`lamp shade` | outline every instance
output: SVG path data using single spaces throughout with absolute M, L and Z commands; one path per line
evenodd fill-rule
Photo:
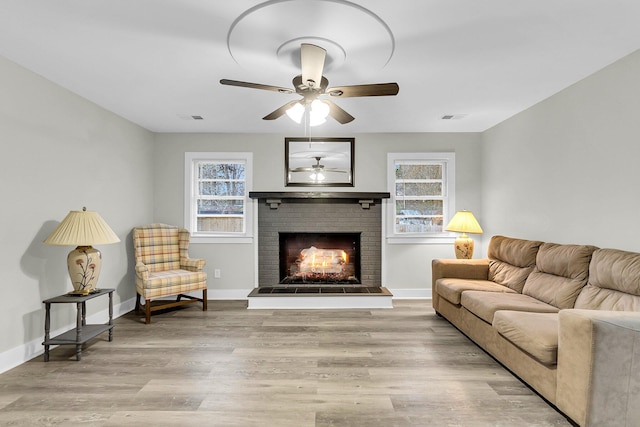
M 478 222 L 471 211 L 462 210 L 457 212 L 448 224 L 444 230 L 449 231 L 464 233 L 481 234 L 484 232 L 483 231 Z
M 102 259 L 101 253 L 90 245 L 117 243 L 121 240 L 118 237 L 97 212 L 87 211 L 84 207 L 82 211 L 71 211 L 43 243 L 53 245 L 69 245 L 78 246 L 67 255 L 67 267 L 74 290 L 70 294 L 77 295 L 86 295 L 95 292 L 97 282 L 101 271 Z
M 97 212 L 88 211 L 84 207 L 82 211 L 70 211 L 58 226 L 44 241 L 45 244 L 56 245 L 85 246 L 116 243 L 121 241 L 118 237 Z

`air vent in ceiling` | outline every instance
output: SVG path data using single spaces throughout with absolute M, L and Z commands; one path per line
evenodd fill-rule
M 441 117 L 442 120 L 457 120 L 465 118 L 468 115 L 466 114 L 446 114 Z
M 179 114 L 178 113 L 178 117 L 184 120 L 204 120 L 204 118 L 205 117 L 198 115 Z

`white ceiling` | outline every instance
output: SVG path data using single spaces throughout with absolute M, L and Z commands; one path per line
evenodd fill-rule
M 0 0 L 0 54 L 113 112 L 154 132 L 246 132 L 304 134 L 304 129 L 285 116 L 270 122 L 260 118 L 298 96 L 219 85 L 222 78 L 289 87 L 298 70 L 290 58 L 278 57 L 277 48 L 293 39 L 326 39 L 334 61 L 324 72 L 331 86 L 397 82 L 401 90 L 396 97 L 352 98 L 333 100 L 357 119 L 343 126 L 331 119 L 311 132 L 325 136 L 372 132 L 477 132 L 489 128 L 640 48 L 640 0 L 375 0 L 276 0 L 265 2 L 253 0 Z M 449 114 L 462 116 L 448 121 L 440 118 Z M 193 120 L 191 116 L 202 116 L 204 120 Z

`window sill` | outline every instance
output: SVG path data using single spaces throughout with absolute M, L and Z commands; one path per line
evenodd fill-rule
M 251 236 L 241 236 L 236 237 L 228 236 L 204 236 L 192 235 L 190 239 L 190 243 L 195 244 L 252 244 L 254 240 Z
M 408 236 L 390 236 L 386 237 L 387 244 L 411 244 L 415 245 L 448 244 L 453 244 L 455 241 L 455 236 L 437 236 L 415 235 Z

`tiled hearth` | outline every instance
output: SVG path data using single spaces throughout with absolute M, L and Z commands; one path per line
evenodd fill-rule
M 249 294 L 249 308 L 391 308 L 391 293 L 381 285 L 382 229 L 382 199 L 389 198 L 389 193 L 323 192 L 252 192 L 250 197 L 258 200 L 258 287 Z M 339 234 L 348 233 L 360 235 L 358 284 L 348 283 L 320 284 L 316 283 L 288 285 L 281 283 L 280 235 L 291 233 Z
M 357 295 L 370 294 L 374 295 L 381 294 L 385 294 L 385 288 L 381 287 L 361 286 L 349 286 L 329 285 L 327 286 L 292 286 L 280 287 L 282 286 L 264 287 L 257 288 L 251 292 L 255 295 L 263 295 L 267 294 L 278 295 L 288 294 L 321 295 L 332 295 L 336 294 L 353 295 Z

